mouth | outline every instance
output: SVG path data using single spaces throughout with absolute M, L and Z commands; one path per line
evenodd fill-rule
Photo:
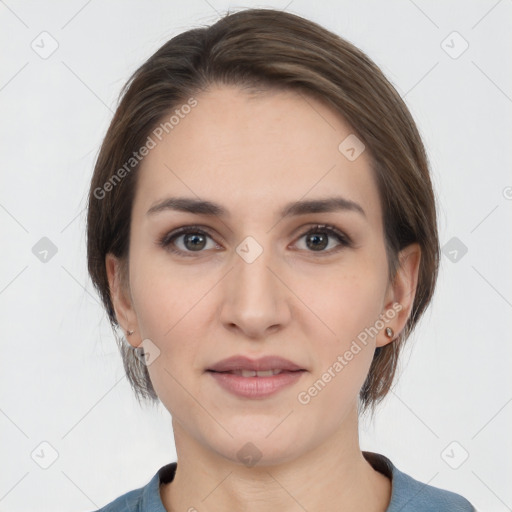
M 303 372 L 306 370 L 296 370 L 274 369 L 260 371 L 244 369 L 238 369 L 236 370 L 224 371 L 206 370 L 209 372 L 221 374 L 230 374 L 248 378 L 251 377 L 259 377 L 261 378 L 266 377 L 270 377 L 284 373 L 296 373 Z
M 207 372 L 213 379 L 220 388 L 239 398 L 257 400 L 265 399 L 275 395 L 282 390 L 289 388 L 297 384 L 307 370 L 288 370 L 278 369 L 257 370 L 237 369 L 226 371 L 219 371 L 207 370 Z
M 253 359 L 244 355 L 236 355 L 225 359 L 224 359 L 208 367 L 206 370 L 218 373 L 230 373 L 245 377 L 252 377 L 256 376 L 267 377 L 275 375 L 284 372 L 305 371 L 301 366 L 289 360 L 279 356 L 273 355 L 268 355 L 257 359 Z
M 306 371 L 303 367 L 287 359 L 276 355 L 268 355 L 255 359 L 241 354 L 219 361 L 205 370 L 222 389 L 244 399 L 264 399 L 276 394 L 281 390 L 295 385 Z

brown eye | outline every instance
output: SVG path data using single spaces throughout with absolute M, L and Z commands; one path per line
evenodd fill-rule
M 343 233 L 333 226 L 323 225 L 317 225 L 312 228 L 302 235 L 300 238 L 305 238 L 306 242 L 306 246 L 311 252 L 326 253 L 334 252 L 344 247 L 351 247 L 352 243 L 348 236 Z M 325 250 L 329 245 L 332 239 L 338 243 L 328 250 Z
M 206 236 L 198 233 L 188 234 L 183 235 L 183 243 L 186 248 L 193 251 L 199 251 L 205 247 L 206 243 Z
M 325 233 L 320 234 L 316 233 L 306 235 L 307 239 L 306 243 L 309 248 L 315 250 L 321 250 L 328 246 L 329 238 Z
M 190 256 L 192 252 L 198 253 L 205 252 L 205 249 L 210 249 L 219 247 L 213 240 L 210 234 L 205 231 L 204 230 L 194 226 L 186 226 L 165 235 L 158 241 L 158 245 L 174 253 L 185 256 Z M 210 246 L 207 245 L 210 239 L 211 241 Z

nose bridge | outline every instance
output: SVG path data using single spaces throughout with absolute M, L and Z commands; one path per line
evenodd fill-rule
M 275 286 L 274 277 L 268 268 L 272 266 L 273 257 L 270 249 L 261 250 L 263 251 L 253 259 L 251 257 L 251 252 L 257 250 L 250 246 L 247 253 L 243 254 L 244 248 L 242 243 L 237 252 L 239 259 L 235 264 L 234 275 L 237 291 L 241 297 L 245 297 L 249 299 L 252 297 L 261 299 L 263 301 L 267 300 L 273 297 L 275 290 L 270 290 Z
M 270 248 L 264 247 L 251 237 L 247 237 L 237 248 L 237 253 L 234 257 L 234 268 L 229 272 L 227 286 L 223 304 L 221 319 L 226 324 L 235 325 L 249 336 L 256 337 L 263 335 L 267 329 L 286 323 L 289 313 L 286 301 L 286 294 L 282 284 L 274 274 L 278 266 L 276 256 Z

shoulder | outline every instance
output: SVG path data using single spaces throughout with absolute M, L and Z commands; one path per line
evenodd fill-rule
M 117 498 L 103 507 L 97 510 L 96 512 L 142 512 L 141 503 L 143 494 L 145 487 L 141 487 L 141 488 L 130 491 Z
M 374 468 L 390 476 L 392 480 L 392 493 L 391 500 L 386 512 L 425 512 L 429 511 L 444 512 L 476 512 L 476 510 L 468 500 L 459 494 L 423 483 L 396 468 L 388 458 L 379 454 L 371 453 L 367 458 Z
M 174 476 L 176 466 L 176 462 L 165 465 L 158 470 L 147 484 L 137 489 L 127 492 L 94 512 L 166 512 L 161 500 L 159 488 L 161 483 L 171 481 Z
M 459 494 L 423 483 L 400 471 L 395 467 L 393 471 L 393 487 L 396 488 L 395 504 L 397 508 L 390 508 L 389 512 L 394 512 L 395 510 L 405 512 L 413 511 L 418 512 L 435 510 L 441 512 L 475 512 L 475 509 L 469 501 Z

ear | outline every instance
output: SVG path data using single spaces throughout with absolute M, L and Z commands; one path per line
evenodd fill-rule
M 416 292 L 421 254 L 420 244 L 414 243 L 401 250 L 399 254 L 399 267 L 393 280 L 389 284 L 386 294 L 384 314 L 385 326 L 376 338 L 376 347 L 384 346 L 396 339 L 405 326 L 411 312 Z M 385 331 L 386 327 L 391 327 L 394 333 L 391 338 L 386 336 Z
M 105 258 L 106 271 L 108 279 L 110 291 L 110 295 L 118 323 L 124 331 L 126 340 L 135 347 L 136 346 L 136 340 L 140 338 L 139 328 L 137 322 L 137 317 L 133 308 L 128 282 L 128 276 L 123 275 L 124 265 L 119 259 L 109 252 Z M 128 331 L 134 331 L 132 337 L 128 336 Z

